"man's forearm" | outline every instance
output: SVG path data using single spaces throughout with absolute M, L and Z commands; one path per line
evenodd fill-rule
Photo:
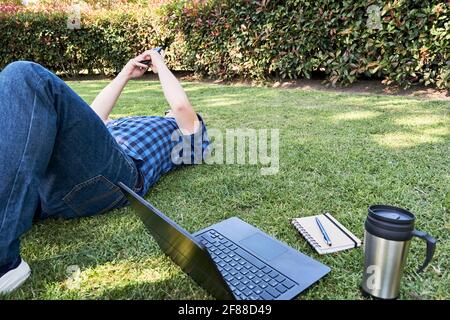
M 127 83 L 129 79 L 123 74 L 119 73 L 119 75 L 101 91 L 91 104 L 91 107 L 103 121 L 108 122 L 109 116 L 117 101 L 123 89 Z
M 158 73 L 165 97 L 170 106 L 178 125 L 184 134 L 189 134 L 196 131 L 198 125 L 197 116 L 189 101 L 187 96 L 183 88 L 177 79 L 164 63 L 159 63 L 157 66 Z
M 180 83 L 177 79 L 165 64 L 161 64 L 158 68 L 158 73 L 159 77 L 165 97 L 172 110 L 175 112 L 179 109 L 188 106 L 190 107 L 190 103 L 185 92 Z

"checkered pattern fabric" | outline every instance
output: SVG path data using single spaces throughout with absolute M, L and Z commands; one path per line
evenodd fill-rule
M 209 144 L 210 144 L 202 118 L 198 116 L 201 125 L 195 134 L 183 136 L 174 118 L 155 116 L 139 116 L 135 117 L 125 117 L 110 121 L 106 125 L 110 132 L 121 147 L 135 162 L 140 172 L 143 179 L 143 187 L 139 193 L 144 196 L 152 185 L 158 181 L 161 176 L 178 166 L 186 164 L 198 164 L 203 162 Z

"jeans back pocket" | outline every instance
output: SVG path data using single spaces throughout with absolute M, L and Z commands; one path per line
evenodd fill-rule
M 114 184 L 101 174 L 88 180 L 76 185 L 62 200 L 79 216 L 89 216 L 106 212 L 112 209 L 121 201 L 126 201 L 119 187 Z

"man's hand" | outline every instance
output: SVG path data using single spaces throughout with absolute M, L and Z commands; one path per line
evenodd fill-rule
M 147 58 L 144 57 L 147 56 L 145 52 L 135 58 L 131 59 L 123 68 L 119 75 L 123 76 L 124 77 L 128 80 L 138 78 L 140 77 L 145 73 L 148 68 L 148 66 L 138 62 Z
M 153 50 L 148 50 L 143 53 L 144 57 L 142 60 L 146 60 L 150 59 L 151 60 L 151 64 L 150 66 L 152 70 L 154 73 L 158 73 L 158 68 L 163 68 L 161 67 L 165 66 L 164 57 L 165 53 L 162 49 L 159 54 L 157 51 L 152 49 Z
M 148 68 L 148 66 L 138 61 L 151 59 L 151 63 L 152 71 L 156 73 L 159 71 L 166 69 L 170 73 L 164 63 L 163 57 L 154 50 L 147 50 L 128 62 L 116 78 L 101 91 L 91 104 L 92 109 L 98 114 L 101 119 L 105 122 L 109 121 L 109 115 L 116 103 L 123 89 L 129 80 L 143 76 Z M 161 52 L 162 56 L 165 53 Z

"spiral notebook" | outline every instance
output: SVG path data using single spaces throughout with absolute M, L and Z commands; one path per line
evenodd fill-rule
M 292 220 L 292 224 L 298 231 L 319 254 L 323 254 L 335 252 L 358 247 L 361 245 L 361 240 L 359 239 L 339 222 L 329 213 L 301 218 L 295 218 Z M 323 235 L 315 219 L 316 217 L 319 219 L 331 241 L 331 246 L 326 243 Z

